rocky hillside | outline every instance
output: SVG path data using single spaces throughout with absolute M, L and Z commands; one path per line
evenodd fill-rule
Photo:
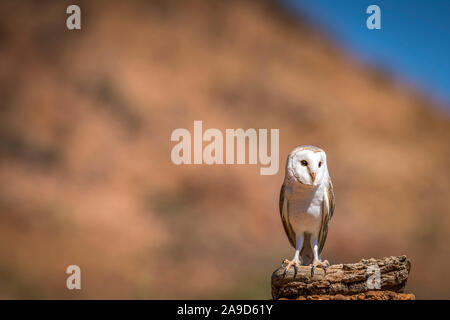
M 207 165 L 175 166 L 170 160 L 172 130 L 182 127 L 192 130 L 193 120 L 202 120 L 204 128 L 280 128 L 280 165 L 295 146 L 307 143 L 325 148 L 335 188 L 337 206 L 323 254 L 332 264 L 356 261 L 365 256 L 377 257 L 406 254 L 413 263 L 407 289 L 419 298 L 450 298 L 450 280 L 441 277 L 450 267 L 447 245 L 450 240 L 449 200 L 450 192 L 450 118 L 432 108 L 426 98 L 379 72 L 352 60 L 333 46 L 331 41 L 271 1 L 81 1 L 82 31 L 68 31 L 65 26 L 67 1 L 0 1 L 0 298 L 270 298 L 269 275 L 285 259 L 293 254 L 282 228 L 278 211 L 278 196 L 284 173 L 281 167 L 277 175 L 261 176 L 256 165 Z M 78 264 L 82 271 L 82 292 L 70 292 L 65 287 L 67 265 Z

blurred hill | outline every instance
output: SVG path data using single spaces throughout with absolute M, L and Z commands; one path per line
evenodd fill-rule
M 82 31 L 68 31 L 65 26 L 67 1 L 1 1 L 0 10 L 0 298 L 270 298 L 270 272 L 293 253 L 284 234 L 278 212 L 279 191 L 283 178 L 285 157 L 296 145 L 311 144 L 325 148 L 335 188 L 337 206 L 323 254 L 332 263 L 357 261 L 361 258 L 406 254 L 413 264 L 407 288 L 419 298 L 450 298 L 450 280 L 439 277 L 450 267 L 447 245 L 450 240 L 449 198 L 450 194 L 450 122 L 447 115 L 439 114 L 423 96 L 389 79 L 386 74 L 357 63 L 334 47 L 332 42 L 270 1 L 82 1 Z M 194 120 L 203 120 L 203 128 L 280 128 L 280 172 L 273 176 L 260 176 L 256 165 L 175 166 L 170 160 L 171 132 L 177 128 L 192 128 Z M 65 287 L 67 265 L 78 264 L 82 271 L 82 292 L 69 292 Z

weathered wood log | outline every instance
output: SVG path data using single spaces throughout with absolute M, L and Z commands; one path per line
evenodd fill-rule
M 394 293 L 403 293 L 409 274 L 411 266 L 410 260 L 403 256 L 396 257 L 392 256 L 381 259 L 362 259 L 360 262 L 351 264 L 339 264 L 329 266 L 326 272 L 321 268 L 316 268 L 311 278 L 311 266 L 301 266 L 294 279 L 294 269 L 291 267 L 284 278 L 283 274 L 284 268 L 281 267 L 274 271 L 271 278 L 272 288 L 272 297 L 275 299 L 293 299 L 306 298 L 314 296 L 335 296 L 341 298 L 366 295 L 373 296 L 371 292 L 384 291 L 394 299 L 398 299 L 405 298 L 406 295 L 396 294 Z M 414 295 L 409 295 L 410 298 L 414 298 Z

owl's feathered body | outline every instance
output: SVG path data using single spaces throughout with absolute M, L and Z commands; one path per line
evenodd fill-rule
M 332 183 L 328 171 L 325 152 L 321 149 L 311 146 L 302 146 L 293 150 L 288 157 L 286 164 L 286 173 L 280 195 L 280 213 L 285 231 L 290 243 L 297 250 L 294 258 L 287 266 L 307 265 L 311 264 L 324 266 L 320 258 L 327 235 L 328 225 L 334 210 L 334 197 Z

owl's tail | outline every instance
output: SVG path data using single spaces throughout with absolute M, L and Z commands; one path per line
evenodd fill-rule
M 300 256 L 302 261 L 302 265 L 309 265 L 312 263 L 313 259 L 313 251 L 310 244 L 310 236 L 309 234 L 305 234 L 304 243 L 303 241 L 303 246 L 300 252 Z

